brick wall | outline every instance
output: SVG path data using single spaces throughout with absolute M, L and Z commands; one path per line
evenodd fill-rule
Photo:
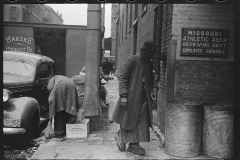
M 120 4 L 120 10 L 119 19 L 122 25 L 123 22 L 123 42 L 122 40 L 121 42 L 121 31 L 119 34 L 118 41 L 119 39 L 121 44 L 117 45 L 117 54 L 118 54 L 116 70 L 117 68 L 117 75 L 119 75 L 121 71 L 122 66 L 123 66 L 127 59 L 129 57 L 133 55 L 133 39 L 134 29 L 132 25 L 131 24 L 131 28 L 127 27 L 127 35 L 125 31 L 126 29 L 126 11 L 127 5 L 125 4 Z M 142 8 L 142 4 L 138 4 L 138 19 L 137 26 L 138 24 L 137 39 L 137 46 L 136 51 L 137 49 L 137 54 L 139 54 L 140 49 L 142 46 L 144 41 L 149 40 L 153 40 L 153 36 L 154 18 L 154 11 L 153 11 L 157 6 L 157 4 L 148 4 L 147 7 L 147 11 L 143 14 Z M 133 11 L 132 18 L 132 23 L 133 23 L 135 19 L 134 20 L 135 14 L 134 16 L 135 9 L 134 11 L 134 6 L 133 4 L 132 13 Z M 124 14 L 124 21 L 122 21 L 122 18 Z M 130 23 L 129 20 L 129 16 L 128 19 L 128 23 Z M 130 15 L 128 12 L 128 16 Z M 118 26 L 121 27 L 122 27 L 122 26 Z
M 174 96 L 174 101 L 232 101 L 234 94 L 234 67 L 233 63 L 234 59 L 234 27 L 233 6 L 227 5 L 222 6 L 220 5 L 198 4 L 167 4 L 163 6 L 163 15 L 162 48 L 162 52 L 164 55 L 168 55 L 169 40 L 177 40 L 175 68 L 175 79 L 167 80 L 167 69 L 169 67 L 165 60 L 160 63 L 161 71 L 159 85 L 160 89 L 158 95 L 158 107 L 159 127 L 164 134 L 165 110 L 168 102 L 167 101 L 166 90 L 169 88 L 166 85 L 166 81 L 174 81 L 174 91 L 172 91 Z M 180 49 L 182 28 L 197 28 L 220 29 L 228 29 L 230 34 L 229 37 L 228 58 L 196 57 L 180 56 Z
M 206 4 L 174 4 L 173 7 L 173 11 L 172 34 L 172 40 L 177 40 L 177 44 L 176 59 L 193 60 L 219 61 L 234 61 L 234 6 L 232 5 L 226 5 Z M 180 56 L 181 38 L 182 28 L 198 28 L 205 29 L 203 28 L 210 29 L 228 29 L 230 34 L 229 36 L 228 57 L 227 59 L 218 58 L 198 57 Z
M 166 82 L 174 80 L 174 90 L 172 91 L 174 96 L 174 101 L 233 101 L 234 79 L 233 80 L 234 69 L 234 19 L 233 6 L 229 5 L 203 4 L 163 4 L 162 42 L 162 53 L 167 58 L 170 39 L 177 41 L 175 68 L 175 79 L 167 79 L 167 70 L 169 66 L 166 59 L 160 62 L 160 74 L 158 98 L 158 107 L 157 111 L 158 119 L 157 125 L 164 134 L 165 113 L 165 109 L 167 105 L 167 92 L 168 87 Z M 225 29 L 229 30 L 228 58 L 199 57 L 180 56 L 180 49 L 182 28 L 195 28 L 218 29 Z M 154 9 L 158 6 L 155 4 L 147 4 L 147 11 L 143 13 L 141 4 L 138 4 L 138 24 L 137 47 L 137 55 L 139 52 L 140 48 L 145 40 L 153 40 L 154 18 Z M 127 58 L 132 55 L 133 46 L 133 28 L 127 32 L 128 34 L 124 36 L 123 40 L 118 47 L 118 66 L 119 70 L 123 65 Z M 121 4 L 120 11 L 120 21 L 122 16 L 125 12 L 126 4 Z
M 112 4 L 112 8 L 111 21 L 111 50 L 110 52 L 111 56 L 115 56 L 116 54 L 116 23 L 115 23 L 117 16 L 118 9 L 118 5 L 116 4 Z
M 220 102 L 233 102 L 234 98 L 234 63 L 230 62 L 221 62 L 201 61 L 177 60 L 176 63 L 175 78 L 174 97 L 174 101 L 198 101 L 207 102 L 211 101 Z
M 173 6 L 173 10 L 172 39 L 177 40 L 175 75 L 174 97 L 174 101 L 204 101 L 202 102 L 214 101 L 233 102 L 234 90 L 234 20 L 234 10 L 233 6 L 229 5 L 225 5 L 193 4 L 181 4 Z M 199 57 L 180 56 L 181 38 L 181 28 L 196 28 L 219 29 L 228 29 L 230 34 L 229 37 L 228 58 Z
M 159 118 L 158 126 L 159 126 L 161 131 L 164 133 L 164 129 L 165 109 L 167 104 L 166 100 L 167 74 L 167 62 L 168 61 L 164 60 L 160 62 L 160 78 L 159 83 L 158 102 L 158 110 L 157 108 L 158 114 L 158 120 Z M 162 29 L 162 54 L 167 55 L 169 43 L 170 40 L 172 35 L 171 33 L 172 29 L 172 19 L 173 5 L 171 4 L 164 4 L 163 7 Z
M 116 37 L 118 42 L 117 47 L 117 63 L 116 69 L 117 75 L 118 77 L 120 73 L 123 65 L 128 57 L 133 54 L 130 52 L 132 52 L 131 45 L 132 47 L 132 27 L 131 29 L 127 28 L 128 29 L 127 33 L 127 35 L 125 30 L 126 24 L 126 14 L 127 4 L 120 4 L 119 19 L 119 27 L 118 25 L 119 31 L 119 35 L 120 36 Z M 122 39 L 122 35 L 123 33 L 123 37 Z M 123 18 L 124 16 L 124 20 Z M 122 26 L 123 24 L 123 28 Z
M 140 5 L 139 3 L 138 12 L 138 32 L 137 49 L 137 54 L 139 54 L 141 48 L 144 42 L 148 40 L 153 40 L 154 20 L 154 10 L 157 6 L 157 4 L 148 4 L 147 7 L 147 11 L 145 12 L 143 12 L 141 3 Z

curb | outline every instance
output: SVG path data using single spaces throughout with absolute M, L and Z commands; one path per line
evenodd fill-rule
M 45 143 L 42 143 L 34 153 L 30 158 L 31 159 L 38 159 L 39 156 L 42 152 L 44 148 L 48 143 L 49 142 Z
M 153 129 L 154 131 L 160 139 L 160 143 L 164 146 L 162 147 L 165 147 L 165 138 L 163 134 L 159 128 L 160 127 L 158 127 L 155 125 L 153 125 Z

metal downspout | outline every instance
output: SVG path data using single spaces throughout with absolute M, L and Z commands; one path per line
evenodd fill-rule
M 163 6 L 162 4 L 158 4 L 157 22 L 157 34 L 156 32 L 157 36 L 156 41 L 157 46 L 156 51 L 157 49 L 157 54 L 155 56 L 155 63 L 154 61 L 155 66 L 155 70 L 154 79 L 155 83 L 158 83 L 160 76 L 160 62 L 162 59 L 161 46 L 162 30 L 162 18 Z

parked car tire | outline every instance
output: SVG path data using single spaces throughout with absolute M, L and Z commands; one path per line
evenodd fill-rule
M 31 142 L 32 139 L 37 137 L 39 135 L 39 131 L 40 117 L 39 109 L 38 108 L 34 111 L 29 127 L 28 126 L 27 131 L 23 136 L 24 143 L 28 143 Z

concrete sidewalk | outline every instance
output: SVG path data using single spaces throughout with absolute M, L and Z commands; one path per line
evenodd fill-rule
M 54 138 L 45 143 L 40 146 L 36 152 L 32 155 L 31 159 L 186 159 L 186 158 L 177 157 L 171 156 L 165 153 L 164 148 L 159 139 L 155 131 L 151 131 L 151 142 L 145 143 L 140 143 L 140 145 L 146 149 L 146 155 L 142 156 L 135 155 L 129 152 L 120 152 L 116 146 L 115 135 L 118 129 L 118 125 L 115 123 L 109 123 L 105 129 L 100 131 L 91 131 L 88 138 L 69 139 L 63 138 Z M 118 98 L 118 82 L 116 78 L 107 84 L 105 86 L 108 92 L 107 103 L 109 103 L 109 118 L 111 119 L 112 114 L 116 105 Z M 202 155 L 201 156 L 192 158 L 187 159 L 211 159 L 211 158 Z

